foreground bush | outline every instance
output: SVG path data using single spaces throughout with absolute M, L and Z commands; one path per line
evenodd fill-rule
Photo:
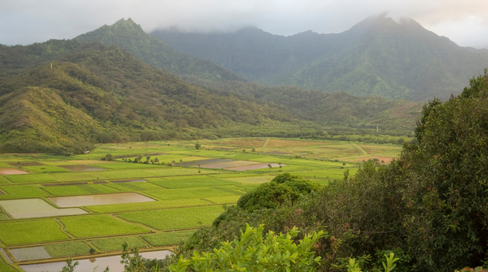
M 313 246 L 325 234 L 322 232 L 307 234 L 302 240 L 293 240 L 298 234 L 297 228 L 293 228 L 286 234 L 281 233 L 277 235 L 273 232 L 269 232 L 265 239 L 263 236 L 264 229 L 262 225 L 257 229 L 251 227 L 247 225 L 246 230 L 242 232 L 239 240 L 237 239 L 231 242 L 222 242 L 221 247 L 210 252 L 200 254 L 195 250 L 191 259 L 184 259 L 181 257 L 176 265 L 170 265 L 170 271 L 175 272 L 185 272 L 188 268 L 194 271 L 271 271 L 275 272 L 286 271 L 315 271 L 321 257 L 314 257 Z

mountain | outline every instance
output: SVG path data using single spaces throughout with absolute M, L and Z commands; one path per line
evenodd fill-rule
M 99 42 L 89 42 L 74 39 L 70 40 L 52 40 L 27 46 L 0 46 L 0 152 L 49 152 L 65 154 L 90 150 L 95 143 L 179 139 L 192 139 L 240 136 L 264 137 L 262 136 L 324 138 L 327 134 L 324 129 L 336 134 L 362 135 L 373 133 L 378 125 L 382 134 L 403 135 L 411 133 L 421 104 L 402 100 L 394 101 L 378 97 L 357 97 L 342 93 L 332 94 L 286 86 L 270 87 L 237 79 L 220 77 L 220 81 L 197 73 L 195 62 L 179 63 L 180 67 L 189 73 L 177 76 L 148 64 L 116 45 L 105 46 Z
M 141 27 L 135 23 L 130 18 L 126 20 L 122 19 L 110 26 L 105 25 L 93 31 L 80 35 L 74 39 L 91 42 L 96 41 L 108 46 L 115 45 L 126 50 L 134 56 L 157 68 L 160 68 L 179 76 L 186 75 L 191 75 L 196 76 L 213 81 L 243 81 L 245 80 L 232 72 L 221 67 L 210 61 L 183 54 L 173 49 L 162 41 L 145 33 Z
M 172 47 L 181 52 L 212 61 L 250 80 L 270 86 L 289 85 L 328 92 L 344 91 L 350 94 L 362 96 L 374 95 L 394 99 L 407 99 L 413 101 L 426 101 L 437 97 L 445 99 L 456 93 L 469 83 L 469 79 L 481 73 L 488 64 L 488 51 L 460 47 L 445 37 L 440 37 L 424 28 L 412 19 L 403 19 L 399 22 L 383 16 L 368 18 L 344 32 L 337 34 L 319 34 L 309 31 L 286 37 L 267 33 L 256 28 L 247 28 L 231 33 L 186 33 L 173 29 L 152 31 L 151 35 L 159 38 Z
M 5 69 L 0 76 L 0 150 L 6 152 L 79 152 L 85 150 L 93 142 L 112 142 L 141 140 L 184 139 L 217 137 L 208 130 L 238 124 L 255 126 L 276 124 L 280 127 L 289 123 L 300 124 L 291 114 L 274 106 L 269 106 L 254 100 L 245 100 L 239 99 L 229 93 L 214 94 L 203 88 L 189 84 L 163 70 L 155 68 L 135 58 L 126 51 L 115 46 L 108 47 L 98 43 L 88 43 L 77 41 L 50 41 L 45 43 L 28 46 L 0 47 L 0 61 Z M 57 57 L 48 62 L 37 62 L 41 59 L 49 59 L 48 55 Z M 58 53 L 52 52 L 53 47 L 58 49 Z

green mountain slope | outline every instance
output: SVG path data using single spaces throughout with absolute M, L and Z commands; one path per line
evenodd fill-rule
M 0 119 L 2 123 L 0 129 L 1 151 L 34 151 L 71 150 L 80 142 L 111 142 L 135 140 L 152 140 L 176 138 L 187 139 L 212 136 L 206 130 L 230 125 L 243 124 L 253 125 L 288 122 L 295 120 L 288 112 L 255 101 L 241 100 L 229 94 L 219 95 L 213 94 L 202 88 L 188 84 L 163 70 L 157 69 L 133 57 L 124 50 L 114 46 L 107 47 L 97 43 L 82 43 L 83 50 L 79 48 L 53 62 L 45 63 L 19 71 L 13 76 L 2 76 L 0 83 Z M 20 148 L 24 142 L 33 142 L 38 144 L 25 145 L 24 149 Z
M 110 26 L 106 25 L 98 29 L 76 37 L 77 40 L 92 42 L 97 41 L 107 46 L 116 45 L 126 50 L 135 57 L 142 60 L 155 67 L 160 68 L 177 75 L 192 75 L 213 81 L 226 81 L 231 80 L 240 81 L 244 81 L 244 79 L 229 71 L 209 61 L 189 56 L 174 50 L 162 41 L 145 33 L 140 26 L 135 24 L 130 18 L 126 20 L 122 19 Z
M 217 83 L 194 78 L 188 80 L 213 92 L 217 90 L 234 92 L 236 96 L 242 99 L 253 99 L 286 109 L 298 118 L 328 127 L 370 128 L 374 129 L 377 125 L 383 130 L 394 130 L 398 132 L 408 133 L 414 129 L 417 117 L 422 107 L 422 103 L 400 100 L 392 100 L 376 96 L 361 97 L 350 95 L 344 92 L 332 93 L 327 93 L 311 90 L 305 90 L 295 87 L 286 86 L 270 87 L 248 82 L 239 82 Z
M 246 28 L 233 33 L 184 33 L 173 30 L 158 30 L 151 33 L 179 51 L 212 61 L 250 80 L 267 85 L 291 85 L 303 88 L 311 88 L 326 92 L 344 91 L 350 94 L 362 96 L 373 95 L 396 99 L 404 98 L 413 101 L 426 101 L 435 97 L 447 99 L 452 93 L 456 94 L 468 83 L 470 78 L 481 73 L 488 64 L 488 55 L 487 51 L 460 47 L 445 37 L 440 37 L 424 28 L 413 20 L 408 19 L 398 22 L 384 16 L 380 16 L 362 21 L 347 31 L 337 34 L 318 34 L 310 31 L 287 37 L 270 34 L 255 28 Z

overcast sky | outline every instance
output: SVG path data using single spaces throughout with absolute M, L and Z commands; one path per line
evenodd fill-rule
M 309 30 L 320 33 L 338 33 L 346 30 L 365 18 L 387 12 L 391 18 L 408 17 L 414 19 L 426 28 L 441 36 L 445 36 L 462 46 L 483 47 L 488 49 L 488 0 L 309 0 L 136 0 L 0 0 L 0 44 L 10 45 L 43 42 L 52 38 L 59 39 L 70 39 L 78 35 L 95 29 L 105 24 L 110 25 L 122 18 L 131 18 L 147 32 L 160 28 L 175 26 L 188 30 L 208 31 L 219 30 L 227 31 L 246 26 L 255 26 L 273 34 L 290 35 Z

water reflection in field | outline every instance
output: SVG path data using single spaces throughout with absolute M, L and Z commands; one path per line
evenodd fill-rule
M 51 201 L 60 207 L 75 207 L 97 205 L 115 204 L 126 203 L 131 203 L 144 202 L 155 201 L 154 199 L 147 197 L 137 193 L 117 193 L 113 194 L 91 195 L 75 196 L 57 197 L 53 197 L 47 198 Z
M 120 263 L 121 257 L 117 255 L 118 256 L 114 256 L 86 259 L 78 260 L 79 264 L 74 271 L 102 271 L 108 266 L 110 272 L 116 272 L 123 271 L 124 265 Z M 61 271 L 66 262 L 53 262 L 51 263 L 36 264 L 26 265 L 19 266 L 26 272 L 56 272 Z M 151 259 L 157 258 L 158 259 L 164 259 L 168 255 L 172 254 L 172 252 L 167 250 L 163 250 L 159 251 L 156 251 L 140 253 L 144 258 Z

